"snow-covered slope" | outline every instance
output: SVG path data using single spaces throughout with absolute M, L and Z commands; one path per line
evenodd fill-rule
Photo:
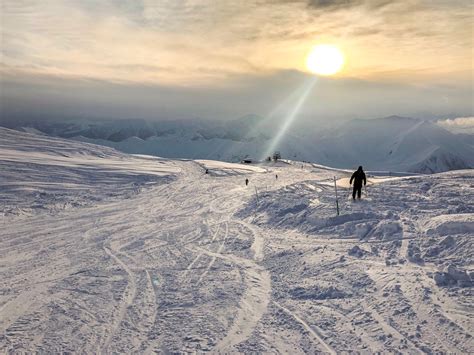
M 370 177 L 363 201 L 351 202 L 347 187 L 348 172 L 300 162 L 270 163 L 260 166 L 204 161 L 174 161 L 142 156 L 130 156 L 107 148 L 0 129 L 0 198 L 7 213 L 0 214 L 0 353 L 59 353 L 68 352 L 99 353 L 307 353 L 473 353 L 473 303 L 474 171 L 469 170 L 415 177 Z M 37 201 L 30 196 L 39 191 L 47 196 L 38 196 L 41 207 L 53 199 L 82 201 L 65 209 L 35 208 Z M 333 178 L 338 178 L 340 216 L 336 215 Z
M 235 120 L 221 123 L 198 120 L 170 122 L 150 122 L 139 120 L 109 121 L 82 123 L 65 122 L 61 123 L 37 122 L 30 126 L 26 123 L 10 123 L 13 128 L 25 129 L 25 126 L 49 134 L 112 147 L 124 152 L 160 156 L 172 158 L 210 159 L 238 162 L 245 158 L 261 159 L 275 150 L 280 151 L 285 158 L 314 162 L 339 168 L 356 167 L 361 164 L 371 170 L 400 171 L 427 173 L 474 168 L 474 146 L 470 144 L 471 136 L 454 134 L 431 122 L 395 116 L 370 120 L 353 120 L 331 130 L 322 130 L 317 127 L 306 126 L 290 128 L 275 145 L 274 139 L 283 123 L 252 115 Z
M 131 156 L 106 147 L 64 140 L 42 135 L 22 133 L 0 127 L 0 213 L 31 213 L 37 210 L 59 210 L 112 198 L 122 198 L 135 194 L 150 184 L 165 183 L 175 178 L 180 169 L 171 161 L 148 156 Z

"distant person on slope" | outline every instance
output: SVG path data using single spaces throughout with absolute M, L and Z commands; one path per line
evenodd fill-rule
M 366 183 L 366 176 L 363 170 L 362 166 L 359 166 L 358 170 L 353 173 L 350 180 L 350 184 L 351 186 L 354 179 L 353 193 L 352 195 L 354 200 L 357 192 L 358 199 L 362 198 L 361 197 L 362 183 L 362 181 L 365 187 Z
M 247 186 L 249 182 L 249 180 L 247 177 L 245 180 L 245 185 Z

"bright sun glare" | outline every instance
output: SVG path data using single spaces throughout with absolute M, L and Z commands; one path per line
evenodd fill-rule
M 335 46 L 331 45 L 316 45 L 312 50 L 308 56 L 306 60 L 306 65 L 309 71 L 315 74 L 327 76 L 335 74 L 341 70 L 344 64 L 345 60 L 344 56 L 341 50 Z

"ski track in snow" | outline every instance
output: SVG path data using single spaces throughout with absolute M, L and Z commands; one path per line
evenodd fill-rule
M 213 256 L 211 260 L 203 273 L 202 273 L 197 282 L 197 285 L 199 285 L 207 274 L 215 262 L 217 257 L 215 256 Z M 225 234 L 223 238 L 222 242 L 219 247 L 217 251 L 217 252 L 219 255 L 224 247 L 225 242 L 228 236 L 228 231 L 229 227 L 228 226 L 228 222 L 225 222 Z M 215 237 L 211 240 L 214 241 Z
M 127 273 L 128 277 L 128 283 L 127 288 L 124 293 L 123 300 L 119 307 L 117 311 L 118 314 L 113 321 L 110 334 L 107 336 L 101 350 L 107 350 L 114 336 L 117 332 L 118 328 L 123 320 L 126 313 L 127 307 L 132 304 L 136 294 L 136 286 L 133 275 L 131 271 L 125 263 L 121 261 L 119 257 L 112 252 L 108 247 L 104 247 L 104 251 Z
M 40 171 L 23 164 L 22 189 L 13 194 L 0 186 L 2 204 L 0 250 L 0 352 L 165 353 L 169 352 L 262 353 L 380 352 L 385 353 L 473 353 L 473 286 L 466 281 L 437 286 L 433 274 L 454 267 L 472 273 L 474 172 L 464 171 L 428 176 L 394 178 L 372 177 L 368 197 L 352 203 L 349 190 L 340 185 L 340 216 L 335 216 L 333 176 L 344 182 L 349 173 L 324 167 L 287 163 L 269 164 L 265 169 L 206 161 L 177 161 L 128 156 L 98 147 L 83 145 L 84 154 L 51 157 L 55 149 L 64 149 L 68 145 L 59 140 L 32 158 L 9 149 L 7 161 L 0 158 L 1 167 L 10 179 L 15 173 L 11 158 L 22 164 L 32 159 L 45 168 Z M 63 167 L 76 187 L 55 188 L 54 194 L 44 186 L 53 181 L 47 166 L 50 158 L 59 172 Z M 74 206 L 56 204 L 67 199 L 81 202 Z M 47 139 L 43 137 L 34 148 L 40 150 Z M 116 178 L 106 183 L 108 171 Z M 77 170 L 78 163 L 92 168 Z M 142 174 L 155 174 L 152 181 Z M 250 178 L 250 185 L 245 188 L 244 179 Z M 94 183 L 93 171 L 100 171 Z M 147 184 L 133 183 L 142 178 Z M 81 194 L 89 188 L 94 194 Z M 212 171 L 204 175 L 206 166 Z
M 313 327 L 309 325 L 297 315 L 293 312 L 281 305 L 277 302 L 274 302 L 275 305 L 291 316 L 304 327 L 304 329 L 308 331 L 322 346 L 328 353 L 332 354 L 336 354 L 336 351 L 329 346 L 322 338 L 318 330 Z
M 234 346 L 247 339 L 253 331 L 266 310 L 270 299 L 271 283 L 269 273 L 260 266 L 251 260 L 238 258 L 234 256 L 225 256 L 220 253 L 221 247 L 216 254 L 211 254 L 214 262 L 217 257 L 229 260 L 242 267 L 245 275 L 246 290 L 238 305 L 238 314 L 231 328 L 224 338 L 217 345 L 215 350 L 219 352 L 229 352 Z M 251 249 L 258 251 L 254 254 L 254 261 L 259 259 L 263 256 L 259 253 L 261 250 L 261 236 L 254 234 Z

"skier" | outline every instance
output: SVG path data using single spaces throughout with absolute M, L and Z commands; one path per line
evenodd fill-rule
M 361 198 L 362 182 L 363 182 L 365 187 L 366 183 L 366 176 L 363 170 L 362 166 L 359 166 L 358 170 L 353 173 L 350 180 L 350 184 L 351 186 L 354 179 L 353 193 L 352 195 L 354 200 L 355 200 L 356 192 L 359 200 Z
M 209 170 L 207 168 L 205 171 L 205 174 L 208 174 L 209 172 Z
M 247 177 L 245 180 L 245 185 L 248 186 L 249 180 Z
M 278 179 L 278 175 L 276 173 L 275 177 L 277 181 Z

